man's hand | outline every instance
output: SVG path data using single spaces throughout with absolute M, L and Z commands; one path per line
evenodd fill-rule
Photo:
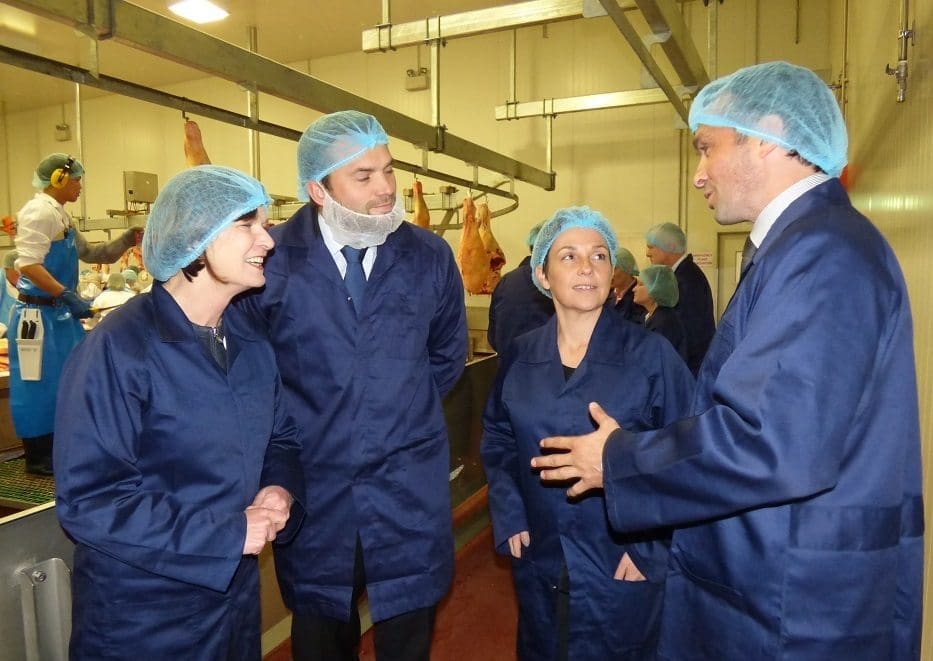
M 621 427 L 596 403 L 589 403 L 589 411 L 598 428 L 589 434 L 578 436 L 551 437 L 543 439 L 540 443 L 541 448 L 547 450 L 561 450 L 565 452 L 557 452 L 533 458 L 530 465 L 535 469 L 541 469 L 540 478 L 547 481 L 579 480 L 567 490 L 568 496 L 573 497 L 603 486 L 602 461 L 603 449 L 609 435 Z
M 280 525 L 276 528 L 276 532 L 281 531 L 288 519 L 293 499 L 287 490 L 280 486 L 270 485 L 262 489 L 258 492 L 251 505 L 250 508 L 255 507 L 271 510 L 280 514 L 282 516 Z
M 530 536 L 528 531 L 522 531 L 512 536 L 508 540 L 509 547 L 511 555 L 515 558 L 521 558 L 522 552 L 522 548 L 530 545 Z
M 279 511 L 254 506 L 250 506 L 244 512 L 247 522 L 246 534 L 242 555 L 258 555 L 262 550 L 267 542 L 271 542 L 275 539 L 277 531 L 284 527 L 288 515 L 282 515 Z
M 613 577 L 615 580 L 630 581 L 645 581 L 646 577 L 638 569 L 627 552 L 622 557 Z

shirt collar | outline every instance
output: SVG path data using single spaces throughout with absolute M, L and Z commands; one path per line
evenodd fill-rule
M 317 215 L 318 226 L 325 246 L 337 265 L 342 277 L 345 275 L 346 264 L 346 260 L 341 251 L 343 245 L 336 241 L 331 230 L 321 215 L 320 210 L 318 210 Z M 378 247 L 373 246 L 367 248 L 362 263 L 365 275 L 368 277 L 373 267 Z
M 749 238 L 759 248 L 773 225 L 783 212 L 796 200 L 812 189 L 830 179 L 826 173 L 817 172 L 796 182 L 779 194 L 767 204 L 754 222 Z

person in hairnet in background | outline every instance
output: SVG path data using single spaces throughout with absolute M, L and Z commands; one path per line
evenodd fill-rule
M 298 459 L 297 428 L 285 409 L 281 382 L 269 344 L 228 307 L 231 297 L 264 284 L 263 264 L 274 243 L 265 230 L 267 195 L 261 183 L 234 169 L 203 165 L 182 172 L 169 180 L 153 205 L 142 247 L 146 264 L 157 280 L 151 294 L 138 295 L 105 318 L 71 354 L 63 370 L 57 414 L 59 434 L 55 445 L 57 514 L 64 529 L 76 542 L 72 581 L 73 603 L 70 659 L 261 659 L 258 555 L 267 542 L 287 540 L 301 521 L 300 514 L 289 516 L 293 501 L 302 499 L 304 486 Z
M 121 275 L 123 276 L 126 288 L 134 293 L 138 293 L 138 270 L 136 267 L 132 268 L 128 267 L 122 271 Z
M 81 193 L 84 167 L 76 158 L 63 153 L 54 153 L 43 159 L 34 170 L 32 184 L 39 192 L 17 212 L 18 228 L 15 243 L 18 254 L 15 265 L 22 276 L 17 283 L 18 297 L 10 320 L 10 407 L 16 432 L 24 447 L 26 472 L 42 475 L 52 475 L 52 448 L 54 437 L 55 400 L 62 364 L 84 333 L 80 320 L 91 316 L 89 303 L 78 296 L 75 290 L 78 283 L 78 259 L 94 263 L 113 263 L 138 241 L 141 230 L 130 228 L 109 243 L 91 245 L 75 227 L 63 205 L 76 201 Z M 17 334 L 21 332 L 20 320 L 25 309 L 38 309 L 42 323 L 41 378 L 37 380 L 23 380 L 17 346 Z
M 96 297 L 92 304 L 92 310 L 98 313 L 103 317 L 107 315 L 112 309 L 121 305 L 137 294 L 126 286 L 127 282 L 125 277 L 122 272 L 113 272 L 108 275 L 107 284 L 107 288 Z M 128 271 L 130 274 L 134 271 Z
M 644 317 L 646 310 L 634 301 L 634 290 L 639 272 L 636 261 L 632 253 L 620 245 L 615 254 L 616 259 L 611 284 L 609 298 L 607 302 L 615 312 L 627 320 L 641 324 Z
M 516 337 L 545 323 L 554 314 L 554 306 L 552 300 L 540 292 L 532 281 L 531 262 L 531 252 L 543 222 L 532 227 L 527 236 L 526 243 L 529 253 L 516 268 L 504 275 L 493 291 L 490 302 L 487 335 L 488 340 L 493 349 L 500 353 L 505 351 L 509 343 Z
M 639 321 L 650 331 L 659 333 L 668 340 L 682 358 L 686 361 L 687 355 L 687 342 L 683 323 L 674 308 L 678 300 L 678 282 L 673 272 L 669 267 L 661 265 L 651 265 L 642 270 L 634 288 L 634 303 L 645 309 L 645 314 Z
M 295 659 L 355 659 L 361 634 L 356 600 L 365 588 L 374 625 L 375 652 L 379 659 L 428 660 L 436 606 L 451 585 L 453 565 L 448 442 L 441 402 L 462 374 L 468 349 L 462 281 L 449 244 L 431 232 L 404 221 L 386 133 L 375 117 L 355 111 L 342 111 L 320 117 L 305 130 L 298 145 L 298 194 L 310 203 L 270 231 L 278 246 L 266 265 L 266 287 L 243 298 L 242 304 L 269 332 L 283 378 L 287 400 L 300 428 L 309 523 L 291 544 L 275 549 L 276 571 L 286 605 L 292 610 L 292 654 Z
M 527 661 L 631 659 L 653 659 L 668 558 L 669 531 L 632 535 L 615 534 L 607 524 L 604 500 L 599 494 L 568 502 L 564 487 L 544 485 L 529 468 L 530 459 L 538 453 L 538 441 L 548 435 L 586 433 L 594 428 L 584 404 L 597 396 L 625 424 L 635 429 L 656 429 L 688 414 L 693 397 L 693 377 L 667 341 L 621 318 L 606 306 L 617 249 L 617 238 L 603 215 L 585 206 L 558 210 L 538 233 L 531 258 L 533 284 L 554 301 L 555 316 L 544 325 L 519 337 L 505 350 L 484 415 L 481 452 L 489 486 L 489 505 L 497 551 L 512 558 L 513 575 L 519 602 L 518 658 Z
M 679 299 L 675 309 L 680 317 L 686 334 L 687 348 L 687 364 L 696 377 L 716 329 L 712 293 L 708 280 L 702 270 L 693 260 L 693 255 L 686 251 L 686 237 L 682 229 L 674 223 L 667 222 L 654 225 L 646 234 L 646 255 L 652 264 L 671 267 L 676 277 L 679 293 Z
M 590 404 L 599 430 L 585 436 L 544 439 L 542 449 L 563 451 L 534 459 L 544 480 L 578 480 L 569 490 L 574 497 L 604 486 L 609 520 L 619 533 L 675 525 L 658 657 L 665 659 L 915 660 L 920 654 L 923 548 L 920 439 L 911 316 L 906 286 L 893 251 L 875 227 L 853 207 L 838 178 L 846 162 L 847 138 L 842 116 L 832 92 L 813 72 L 782 61 L 745 68 L 707 85 L 692 103 L 689 121 L 700 160 L 693 180 L 721 225 L 753 221 L 742 278 L 720 324 L 700 373 L 693 416 L 659 431 L 639 432 Z

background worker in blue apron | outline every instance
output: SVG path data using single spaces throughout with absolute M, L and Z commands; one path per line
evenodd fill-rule
M 140 230 L 131 228 L 109 243 L 91 246 L 72 225 L 72 220 L 62 205 L 78 200 L 82 187 L 83 165 L 73 157 L 63 153 L 55 153 L 44 158 L 35 169 L 32 184 L 39 191 L 17 214 L 18 227 L 15 242 L 18 253 L 16 267 L 21 274 L 17 287 L 19 294 L 10 319 L 9 345 L 10 361 L 10 404 L 15 429 L 24 446 L 27 472 L 44 475 L 52 475 L 51 449 L 53 440 L 55 400 L 61 370 L 65 359 L 84 334 L 79 319 L 91 316 L 89 305 L 75 293 L 78 277 L 78 259 L 94 263 L 113 263 L 137 241 Z M 16 341 L 23 311 L 29 308 L 37 309 L 41 318 L 41 332 L 34 326 L 27 328 L 27 333 L 42 337 L 41 372 L 39 380 L 23 380 Z

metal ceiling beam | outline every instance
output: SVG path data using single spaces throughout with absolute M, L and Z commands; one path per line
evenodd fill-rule
M 87 70 L 0 45 L 0 63 L 14 66 L 75 83 L 84 85 L 207 118 L 239 127 L 298 142 L 303 131 L 259 120 L 221 108 L 105 75 L 94 76 Z M 457 184 L 469 188 L 517 201 L 519 197 L 514 193 L 474 182 L 442 172 L 426 168 L 425 166 L 394 159 L 393 166 L 397 169 Z
M 653 104 L 668 103 L 668 98 L 660 89 L 646 89 L 571 97 L 546 99 L 528 102 L 510 103 L 495 107 L 495 116 L 497 120 L 508 120 L 532 117 L 545 117 L 584 111 Z
M 688 114 L 686 106 L 661 69 L 616 0 L 598 0 L 649 73 L 662 90 L 684 122 L 688 121 Z
M 64 80 L 162 106 L 197 115 L 243 128 L 255 130 L 265 134 L 272 135 L 297 142 L 302 132 L 297 130 L 263 121 L 254 121 L 249 117 L 220 108 L 109 76 L 103 75 L 94 76 L 90 71 L 77 67 L 6 47 L 0 45 L 0 63 L 7 64 Z
M 7 4 L 70 26 L 98 40 L 109 39 L 224 79 L 321 112 L 354 109 L 376 115 L 388 133 L 420 148 L 441 153 L 548 190 L 555 189 L 555 174 L 544 171 L 448 133 L 444 127 L 435 127 L 288 67 L 122 0 L 7 0 Z
M 497 7 L 432 17 L 395 25 L 389 23 L 365 30 L 362 34 L 362 51 L 367 52 L 383 51 L 405 46 L 420 44 L 430 40 L 461 38 L 485 33 L 531 26 L 583 17 L 584 0 L 531 0 Z M 634 8 L 634 4 L 629 0 L 627 4 Z
M 681 13 L 673 0 L 634 0 L 653 32 L 658 35 L 668 33 L 670 37 L 661 42 L 662 48 L 684 86 L 689 87 L 701 88 L 709 82 L 709 78 Z

